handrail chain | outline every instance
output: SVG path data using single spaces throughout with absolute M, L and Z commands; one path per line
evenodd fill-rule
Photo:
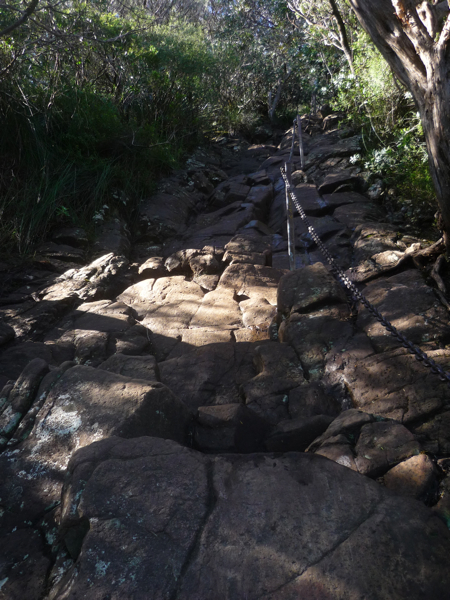
M 450 388 L 450 372 L 446 371 L 424 352 L 400 333 L 394 325 L 380 313 L 378 309 L 358 290 L 354 284 L 342 270 L 326 248 L 309 220 L 292 188 L 288 175 L 290 165 L 292 162 L 295 144 L 296 132 L 296 125 L 301 133 L 301 123 L 299 118 L 295 118 L 293 126 L 293 136 L 290 156 L 289 161 L 285 166 L 280 169 L 286 188 L 286 193 L 291 199 L 301 219 L 305 223 L 308 232 L 329 264 L 331 271 L 342 287 L 344 287 L 355 304 L 361 302 L 383 327 L 394 337 L 399 341 L 402 346 L 420 362 L 421 362 L 443 381 L 446 381 Z M 302 167 L 303 169 L 303 140 L 299 132 L 299 142 Z

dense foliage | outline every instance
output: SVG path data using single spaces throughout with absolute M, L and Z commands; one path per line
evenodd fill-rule
M 360 156 L 355 157 L 355 163 L 359 163 L 365 171 L 382 177 L 387 187 L 393 189 L 399 202 L 407 200 L 408 210 L 411 203 L 415 205 L 433 204 L 434 190 L 429 171 L 427 154 L 420 119 L 410 93 L 400 84 L 366 34 L 361 30 L 353 46 L 355 74 L 341 73 L 333 78 L 332 102 L 335 107 L 344 112 L 349 123 L 360 130 L 363 137 L 364 153 Z
M 27 250 L 31 242 L 44 234 L 55 218 L 69 217 L 73 221 L 89 219 L 98 208 L 120 196 L 122 205 L 136 203 L 141 195 L 148 192 L 157 174 L 171 167 L 199 129 L 205 102 L 205 79 L 211 69 L 211 54 L 200 29 L 191 23 L 158 24 L 143 11 L 136 8 L 114 13 L 106 1 L 93 2 L 59 2 L 54 9 L 46 7 L 0 43 L 0 117 L 2 133 L 0 152 L 2 163 L 0 189 L 2 220 L 2 244 L 17 243 L 21 251 Z
M 177 164 L 187 151 L 205 139 L 225 132 L 242 133 L 250 137 L 259 124 L 291 117 L 298 111 L 309 110 L 311 100 L 331 102 L 362 130 L 368 154 L 360 162 L 396 183 L 394 174 L 399 157 L 411 183 L 403 181 L 402 194 L 416 193 L 428 199 L 430 188 L 420 129 L 413 105 L 354 18 L 345 0 L 336 0 L 351 48 L 350 59 L 337 44 L 329 0 L 314 3 L 250 0 L 127 0 L 59 0 L 48 2 L 13 0 L 0 6 L 0 108 L 0 247 L 7 252 L 13 247 L 26 254 L 58 221 L 87 225 L 99 211 L 118 210 L 129 219 L 140 200 L 151 192 L 159 176 Z M 293 6 L 308 8 L 307 20 Z

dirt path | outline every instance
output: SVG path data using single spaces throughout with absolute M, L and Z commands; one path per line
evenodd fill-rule
M 100 230 L 89 261 L 83 231 L 61 231 L 37 253 L 38 266 L 20 275 L 4 274 L 0 313 L 0 467 L 1 545 L 0 552 L 0 599 L 191 600 L 289 599 L 328 600 L 447 600 L 450 581 L 450 415 L 448 387 L 416 361 L 362 308 L 354 321 L 347 300 L 299 218 L 295 217 L 297 271 L 288 271 L 284 186 L 279 169 L 289 154 L 291 134 L 286 134 L 278 147 L 263 144 L 251 147 L 229 139 L 189 159 L 185 170 L 164 181 L 157 194 L 141 205 L 139 230 L 131 233 L 119 219 L 107 221 Z M 399 232 L 389 219 L 348 159 L 359 149 L 359 138 L 317 122 L 305 144 L 306 168 L 300 172 L 297 152 L 292 176 L 300 202 L 330 253 L 395 327 L 449 370 L 449 313 L 424 275 L 426 242 Z

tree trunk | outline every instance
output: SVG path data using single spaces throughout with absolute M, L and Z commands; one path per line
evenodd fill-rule
M 437 68 L 427 91 L 422 97 L 418 94 L 413 95 L 418 105 L 427 146 L 430 169 L 440 210 L 444 224 L 444 239 L 448 253 L 450 249 L 450 82 L 448 68 Z
M 411 0 L 349 0 L 360 22 L 395 73 L 411 92 L 419 110 L 427 147 L 431 174 L 434 184 L 437 198 L 444 225 L 444 238 L 448 254 L 450 251 L 450 63 L 449 59 L 450 21 L 448 5 L 446 11 L 442 14 L 442 2 L 438 6 L 427 4 L 427 21 L 424 17 L 422 4 L 418 12 L 418 3 Z M 430 15 L 433 20 L 428 19 L 431 10 L 436 12 Z
M 287 67 L 284 77 L 279 80 L 275 97 L 273 97 L 271 92 L 269 92 L 268 100 L 269 106 L 268 115 L 271 122 L 273 122 L 275 116 L 275 112 L 278 105 L 280 101 L 282 92 L 286 83 L 290 76 L 292 71 L 291 67 Z
M 352 75 L 355 76 L 353 61 L 353 56 L 352 52 L 348 38 L 346 28 L 342 17 L 336 4 L 335 0 L 329 0 L 330 5 L 332 10 L 332 13 L 336 20 L 339 32 L 340 42 L 342 49 L 350 68 Z

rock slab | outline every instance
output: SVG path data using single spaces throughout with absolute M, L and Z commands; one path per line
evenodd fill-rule
M 153 438 L 126 440 L 110 438 L 80 450 L 71 460 L 63 496 L 61 536 L 68 538 L 70 530 L 85 522 L 88 526 L 76 562 L 51 596 L 54 600 L 134 598 L 138 600 L 173 598 L 180 600 L 233 600 L 237 598 L 285 600 L 304 598 L 319 600 L 405 600 L 443 600 L 448 597 L 450 578 L 448 555 L 450 551 L 450 532 L 430 510 L 417 501 L 398 497 L 372 481 L 319 456 L 297 453 L 280 456 L 263 454 L 208 457 L 170 441 Z

